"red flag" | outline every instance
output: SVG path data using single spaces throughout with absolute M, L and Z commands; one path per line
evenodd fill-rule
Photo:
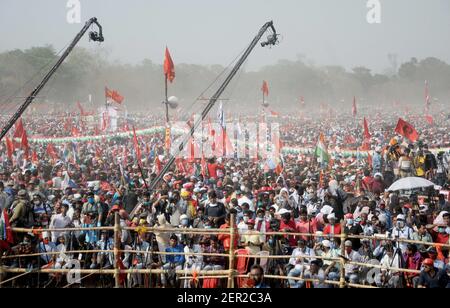
M 14 145 L 11 139 L 7 137 L 6 136 L 5 140 L 7 152 L 7 155 L 10 160 L 12 160 L 12 158 L 14 150 Z
M 177 158 L 176 161 L 175 160 L 177 170 L 182 173 L 186 173 L 186 169 L 183 161 L 181 158 Z
M 434 124 L 434 120 L 432 116 L 430 115 L 426 115 L 425 117 L 427 122 L 429 125 L 433 125 Z
M 138 141 L 135 130 L 135 128 L 133 125 L 133 139 L 135 151 L 138 162 L 140 163 L 142 158 L 141 157 L 141 153 Z
M 13 136 L 15 138 L 21 138 L 24 131 L 24 127 L 23 125 L 22 118 L 20 118 L 15 124 L 15 132 Z
M 49 143 L 47 146 L 47 154 L 54 160 L 56 160 L 58 157 L 56 153 L 55 149 L 52 143 Z
M 17 139 L 22 138 L 23 132 L 24 132 L 24 128 L 22 120 L 22 118 L 20 118 L 15 124 L 15 132 L 13 136 L 13 139 Z M 14 144 L 15 148 L 19 148 L 21 144 L 13 140 Z
M 105 88 L 105 97 L 108 99 L 110 99 L 119 104 L 120 104 L 123 102 L 124 98 L 119 92 L 115 90 L 111 90 L 106 87 Z
M 371 135 L 369 131 L 369 128 L 367 119 L 364 116 L 364 138 L 366 139 L 370 139 L 371 137 Z
M 175 78 L 175 73 L 174 64 L 172 59 L 168 48 L 166 47 L 165 53 L 164 64 L 164 72 L 166 79 L 170 81 L 172 83 Z
M 267 97 L 269 94 L 269 89 L 267 81 L 266 82 L 264 79 L 263 84 L 261 89 L 263 93 L 263 95 Z
M 369 167 L 372 167 L 372 157 L 370 153 L 371 152 L 367 152 L 368 156 L 367 158 Z
M 277 117 L 281 115 L 279 113 L 272 110 L 270 112 L 272 116 L 277 116 Z
M 82 106 L 80 103 L 80 102 L 77 101 L 77 107 L 79 108 L 81 116 L 85 116 L 87 115 Z
M 111 97 L 113 101 L 119 104 L 123 104 L 122 103 L 124 99 L 124 98 L 118 91 L 114 90 L 112 93 L 112 97 Z
M 32 162 L 38 162 L 39 160 L 37 154 L 35 150 L 33 150 L 32 153 Z
M 75 137 L 79 137 L 81 135 L 80 132 L 77 127 L 73 126 L 72 129 L 72 136 Z
M 412 125 L 400 118 L 399 119 L 395 132 L 405 137 L 411 141 L 414 142 L 419 138 L 419 135 L 415 128 Z
M 154 165 L 155 171 L 156 174 L 159 175 L 162 169 L 161 162 L 158 155 L 155 155 Z
M 22 135 L 21 146 L 24 149 L 25 153 L 25 158 L 28 159 L 29 155 L 29 146 L 28 142 L 27 135 L 26 131 L 24 130 Z
M 355 118 L 357 115 L 357 110 L 356 97 L 354 97 L 353 100 L 352 113 Z

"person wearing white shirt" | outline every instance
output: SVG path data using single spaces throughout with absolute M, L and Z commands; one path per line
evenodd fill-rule
M 298 242 L 298 247 L 293 250 L 289 263 L 290 265 L 295 266 L 288 272 L 288 277 L 298 277 L 302 274 L 304 270 L 309 269 L 309 265 L 313 258 L 308 258 L 316 256 L 314 250 L 306 246 L 306 241 L 301 238 Z M 299 288 L 303 285 L 300 281 L 292 279 L 288 279 L 291 288 Z
M 406 220 L 404 215 L 401 214 L 397 216 L 397 220 L 396 225 L 392 230 L 391 235 L 392 233 L 392 239 L 406 239 L 411 240 L 413 237 L 413 233 L 414 233 L 413 229 L 406 225 Z M 397 247 L 401 249 L 402 253 L 406 253 L 407 243 L 405 242 L 397 242 Z
M 348 280 L 349 278 L 350 283 L 358 283 L 359 279 L 358 275 L 359 271 L 359 266 L 357 265 L 350 264 L 346 263 L 344 267 L 345 271 L 345 276 Z M 350 261 L 357 262 L 361 262 L 362 260 L 361 255 L 357 252 L 352 249 L 352 242 L 348 240 L 345 243 L 344 257 Z
M 51 221 L 50 224 L 50 229 L 62 229 L 66 228 L 71 225 L 71 220 L 69 216 L 67 216 L 68 206 L 67 204 L 63 204 L 63 205 L 61 209 L 61 213 L 53 216 Z M 59 236 L 65 234 L 65 232 L 57 231 L 53 231 L 52 234 L 52 242 L 56 243 L 57 240 Z

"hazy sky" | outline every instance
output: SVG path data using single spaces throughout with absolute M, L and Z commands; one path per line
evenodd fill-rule
M 164 46 L 169 45 L 175 63 L 227 64 L 246 46 L 266 21 L 273 20 L 277 29 L 284 37 L 281 45 L 271 50 L 257 48 L 248 61 L 247 69 L 256 69 L 283 59 L 296 60 L 298 55 L 304 55 L 316 64 L 325 65 L 341 65 L 347 68 L 363 65 L 379 72 L 390 66 L 386 55 L 392 53 L 397 54 L 399 63 L 415 56 L 419 58 L 434 56 L 450 63 L 450 0 L 380 0 L 382 8 L 381 24 L 369 24 L 366 20 L 366 0 L 147 0 L 80 0 L 82 22 L 96 15 L 104 28 L 105 43 L 100 47 L 84 38 L 80 45 L 92 48 L 105 48 L 110 54 L 110 59 L 128 63 L 136 63 L 147 57 L 157 63 L 162 63 Z M 0 51 L 46 44 L 53 44 L 57 50 L 66 45 L 81 28 L 82 24 L 67 24 L 67 0 L 0 0 Z

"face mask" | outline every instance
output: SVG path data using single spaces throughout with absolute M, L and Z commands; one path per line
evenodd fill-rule
M 183 226 L 187 226 L 189 223 L 187 219 L 183 219 L 181 222 L 182 227 Z
M 446 234 L 446 229 L 442 227 L 439 227 L 438 229 L 438 233 L 444 234 L 445 232 Z
M 145 207 L 146 206 L 149 206 L 150 204 L 151 203 L 147 201 L 143 203 Z
M 40 203 L 41 202 L 37 200 L 33 202 L 35 205 L 39 205 Z
M 397 221 L 397 227 L 401 229 L 405 226 L 405 223 L 402 221 Z
M 249 220 L 249 217 L 243 217 L 243 220 L 246 224 Z
M 94 203 L 94 198 L 88 198 L 88 202 L 92 204 Z
M 348 225 L 353 225 L 354 224 L 354 220 L 352 219 L 348 219 L 347 222 Z

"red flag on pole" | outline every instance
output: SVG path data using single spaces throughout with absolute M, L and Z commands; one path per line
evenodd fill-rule
M 51 160 L 56 160 L 58 157 L 56 153 L 55 149 L 52 143 L 49 143 L 47 146 L 47 154 L 53 159 Z
M 419 135 L 415 128 L 412 125 L 400 118 L 399 119 L 395 132 L 405 137 L 411 141 L 414 142 L 419 138 Z
M 154 165 L 155 171 L 156 174 L 159 175 L 162 169 L 161 162 L 158 155 L 155 155 Z
M 23 132 L 24 132 L 24 128 L 22 120 L 22 118 L 20 118 L 15 124 L 15 132 L 13 136 L 13 143 L 15 148 L 19 148 L 21 146 L 20 143 L 15 141 L 14 139 L 18 139 L 22 138 Z
M 355 118 L 357 115 L 357 110 L 356 97 L 354 96 L 353 100 L 352 113 Z
M 34 149 L 32 152 L 32 162 L 36 163 L 37 162 L 39 161 L 37 154 L 37 153 Z
M 272 110 L 270 110 L 270 114 L 273 116 L 276 116 L 277 117 L 281 115 L 279 113 Z
M 7 155 L 10 160 L 12 160 L 12 158 L 14 150 L 14 145 L 11 139 L 7 137 L 6 136 L 5 140 L 7 152 Z
M 434 124 L 434 120 L 432 116 L 430 115 L 426 115 L 425 117 L 427 122 L 429 125 L 433 125 Z
M 263 95 L 267 97 L 269 94 L 269 89 L 267 81 L 266 82 L 264 79 L 263 84 L 261 89 L 263 93 Z
M 369 128 L 367 119 L 364 116 L 364 139 L 370 139 L 371 137 L 371 135 L 369 131 Z
M 174 64 L 172 59 L 168 48 L 166 47 L 165 53 L 164 64 L 164 72 L 166 79 L 172 83 L 175 78 L 175 73 Z
M 105 88 L 105 97 L 108 99 L 110 99 L 119 104 L 120 104 L 123 102 L 124 98 L 117 90 L 111 90 L 106 87 Z
M 21 146 L 24 149 L 25 153 L 25 157 L 28 161 L 29 155 L 29 146 L 28 142 L 27 135 L 26 131 L 24 130 L 22 135 Z
M 135 128 L 133 125 L 133 139 L 135 151 L 138 162 L 140 163 L 141 159 L 141 153 L 138 141 L 135 130 Z

